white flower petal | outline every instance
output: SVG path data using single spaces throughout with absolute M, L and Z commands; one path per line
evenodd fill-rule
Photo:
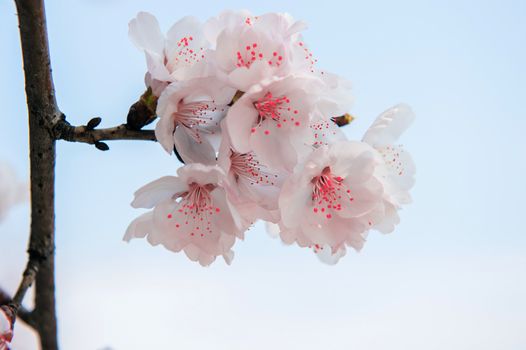
M 251 104 L 251 101 L 241 98 L 230 108 L 226 117 L 224 120 L 224 126 L 231 138 L 233 148 L 241 153 L 247 153 L 251 151 L 251 147 L 249 141 L 252 127 L 255 125 L 258 114 Z
M 135 198 L 132 203 L 132 207 L 137 208 L 151 208 L 163 201 L 187 190 L 187 184 L 183 182 L 178 178 L 173 176 L 165 176 L 150 183 L 142 187 L 135 192 Z
M 136 17 L 129 22 L 129 36 L 132 42 L 140 49 L 163 56 L 164 44 L 164 37 L 160 29 L 158 21 L 152 14 L 145 12 L 139 12 Z
M 366 132 L 363 138 L 363 141 L 373 146 L 391 145 L 396 143 L 401 134 L 408 128 L 415 118 L 415 115 L 409 106 L 405 104 L 400 104 L 387 110 L 380 115 Z
M 174 144 L 179 154 L 185 163 L 199 163 L 207 165 L 213 165 L 216 161 L 216 152 L 210 143 L 207 138 L 203 138 L 201 142 L 196 142 L 188 133 L 187 128 L 177 127 L 173 136 Z
M 138 217 L 132 221 L 128 227 L 124 236 L 123 240 L 128 242 L 134 238 L 144 238 L 148 234 L 152 233 L 153 229 L 153 212 L 147 212 Z
M 174 145 L 174 135 L 175 127 L 174 123 L 173 118 L 167 117 L 165 118 L 160 118 L 156 125 L 155 131 L 155 135 L 157 140 L 168 154 L 172 154 Z

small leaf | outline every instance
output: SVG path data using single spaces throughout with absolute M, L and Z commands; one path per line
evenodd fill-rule
M 95 147 L 100 150 L 103 151 L 107 151 L 109 150 L 109 146 L 105 143 L 100 141 L 96 141 L 98 142 L 95 142 Z
M 102 119 L 100 117 L 97 117 L 93 118 L 88 122 L 86 126 L 87 130 L 92 130 L 96 128 L 101 122 Z
M 344 116 L 333 117 L 332 120 L 340 127 L 342 127 L 351 123 L 355 118 L 351 115 L 347 113 L 348 114 L 342 115 Z

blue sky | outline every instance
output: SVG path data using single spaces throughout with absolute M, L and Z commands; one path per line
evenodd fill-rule
M 225 9 L 247 8 L 253 12 L 286 11 L 310 24 L 304 38 L 324 68 L 353 81 L 356 102 L 352 112 L 358 119 L 345 129 L 349 137 L 359 138 L 378 113 L 399 102 L 410 103 L 418 118 L 401 140 L 417 163 L 417 183 L 413 191 L 414 203 L 401 211 L 402 222 L 392 235 L 372 233 L 362 253 L 349 253 L 337 266 L 323 266 L 308 252 L 267 237 L 260 224 L 235 248 L 236 258 L 230 268 L 220 260 L 207 269 L 144 241 L 125 244 L 120 240 L 128 222 L 140 213 L 129 206 L 134 191 L 146 182 L 174 172 L 178 164 L 153 143 L 115 141 L 107 153 L 83 144 L 58 143 L 57 169 L 57 276 L 61 340 L 64 348 L 99 349 L 111 345 L 114 349 L 165 348 L 204 349 L 332 348 L 337 349 L 523 349 L 526 345 L 526 275 L 526 238 L 523 221 L 526 169 L 526 121 L 524 109 L 526 70 L 526 3 L 519 1 L 327 1 L 202 2 L 79 0 L 47 2 L 47 11 L 53 71 L 59 105 L 72 123 L 81 125 L 95 115 L 103 118 L 103 127 L 123 123 L 129 107 L 143 91 L 144 58 L 127 39 L 127 23 L 141 9 L 156 14 L 164 30 L 183 15 L 194 15 L 203 20 Z M 14 3 L 0 2 L 0 98 L 2 105 L 0 136 L 0 158 L 11 161 L 21 176 L 28 176 L 27 122 L 19 41 Z M 29 209 L 20 205 L 0 226 L 0 281 L 12 291 L 24 266 Z M 18 349 L 31 349 L 31 338 L 21 329 Z

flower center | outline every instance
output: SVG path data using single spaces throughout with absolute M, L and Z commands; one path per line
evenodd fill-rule
M 234 175 L 236 181 L 244 180 L 249 182 L 252 185 L 274 185 L 274 179 L 278 177 L 278 175 L 272 174 L 266 170 L 266 169 L 254 156 L 253 152 L 247 153 L 238 153 L 232 150 L 230 158 L 231 162 L 231 166 L 230 170 Z
M 212 126 L 214 121 L 213 114 L 219 112 L 224 112 L 224 107 L 218 106 L 212 101 L 196 101 L 198 102 L 180 103 L 179 102 L 178 111 L 173 113 L 173 120 L 176 126 L 179 125 L 188 129 L 196 142 L 202 143 L 201 132 L 209 133 L 213 133 L 213 130 L 208 130 L 205 128 Z
M 220 212 L 220 208 L 213 206 L 210 193 L 216 186 L 212 184 L 201 185 L 196 183 L 190 183 L 188 191 L 179 195 L 174 200 L 180 198 L 179 204 L 174 212 L 168 214 L 166 218 L 171 219 L 175 217 L 174 222 L 176 229 L 183 227 L 190 236 L 197 236 L 204 237 L 205 234 L 212 233 L 212 224 L 211 217 Z
M 294 109 L 290 106 L 291 100 L 286 96 L 275 97 L 271 92 L 267 92 L 265 95 L 254 102 L 254 107 L 258 112 L 258 119 L 256 123 L 256 127 L 261 127 L 263 122 L 267 120 L 271 120 L 275 122 L 278 129 L 288 125 L 299 126 L 302 124 L 297 120 L 298 110 Z M 264 132 L 266 136 L 271 132 L 267 128 Z M 257 130 L 254 126 L 251 131 L 253 133 Z
M 252 44 L 247 44 L 244 48 L 236 52 L 236 65 L 238 68 L 243 67 L 249 68 L 254 62 L 259 61 L 265 61 L 271 66 L 278 67 L 282 64 L 283 60 L 283 56 L 279 53 L 277 51 L 273 51 L 271 55 L 266 54 L 263 50 L 260 49 L 260 45 L 257 43 L 250 43 Z
M 313 185 L 312 197 L 313 205 L 313 212 L 317 214 L 323 213 L 329 220 L 333 217 L 331 212 L 342 210 L 341 200 L 347 200 L 351 202 L 355 199 L 351 195 L 351 191 L 347 188 L 343 182 L 343 178 L 339 176 L 334 176 L 331 172 L 330 167 L 325 167 L 320 175 L 313 178 L 311 182 Z
M 204 53 L 205 49 L 202 47 L 196 48 L 191 45 L 194 39 L 192 36 L 184 36 L 177 42 L 177 46 L 174 53 L 169 56 L 165 50 L 165 64 L 168 69 L 171 73 L 175 71 L 178 67 L 190 66 L 200 61 L 204 57 Z

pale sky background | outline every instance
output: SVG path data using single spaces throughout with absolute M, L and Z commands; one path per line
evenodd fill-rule
M 203 20 L 224 10 L 248 8 L 255 13 L 286 11 L 310 24 L 304 38 L 319 60 L 319 66 L 348 78 L 354 83 L 356 122 L 346 128 L 349 137 L 359 137 L 379 112 L 401 101 L 411 104 L 418 119 L 401 141 L 414 157 L 418 168 L 413 204 L 401 211 L 402 222 L 392 235 L 372 233 L 362 253 L 351 252 L 335 266 L 322 265 L 311 252 L 269 238 L 259 224 L 248 233 L 246 241 L 235 245 L 236 256 L 231 267 L 219 259 L 208 269 L 140 239 L 127 245 L 120 240 L 129 222 L 140 213 L 129 206 L 134 190 L 151 180 L 173 173 L 179 164 L 154 143 L 118 141 L 110 144 L 110 152 L 101 152 L 88 145 L 59 142 L 57 162 L 57 292 L 61 347 L 65 349 L 214 349 L 223 350 L 251 349 L 484 350 L 526 349 L 526 231 L 524 223 L 526 188 L 526 116 L 524 110 L 526 95 L 526 2 L 520 1 L 277 1 L 191 1 L 59 0 L 46 2 L 53 71 L 59 104 L 71 123 L 82 124 L 94 116 L 103 117 L 103 127 L 123 123 L 128 109 L 143 91 L 144 57 L 127 39 L 127 23 L 141 9 L 156 14 L 165 30 L 183 15 L 194 15 Z M 19 39 L 14 3 L 0 1 L 0 159 L 10 160 L 22 178 L 28 176 L 27 121 Z M 27 205 L 16 208 L 0 226 L 0 284 L 13 292 L 24 266 L 29 222 Z M 14 350 L 33 349 L 35 345 L 27 332 L 18 326 Z

